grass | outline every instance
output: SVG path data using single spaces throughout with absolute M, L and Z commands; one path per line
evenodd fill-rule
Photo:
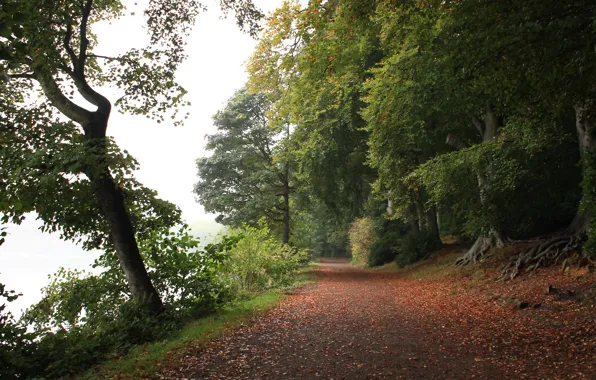
M 193 347 L 199 346 L 223 334 L 228 330 L 239 327 L 253 318 L 271 309 L 295 289 L 314 282 L 313 273 L 319 263 L 314 262 L 299 271 L 292 285 L 281 289 L 272 290 L 247 296 L 243 299 L 230 304 L 215 314 L 196 320 L 188 324 L 181 330 L 175 333 L 166 340 L 150 343 L 133 348 L 125 355 L 102 364 L 77 377 L 81 379 L 113 378 L 122 379 L 159 378 L 159 369 L 171 356 L 183 355 Z
M 131 349 L 127 355 L 110 361 L 103 364 L 98 368 L 90 370 L 77 378 L 81 379 L 112 378 L 126 379 L 147 378 L 159 378 L 158 372 L 161 366 L 170 355 L 183 355 L 188 348 L 202 344 L 223 334 L 226 330 L 238 327 L 252 319 L 277 305 L 285 296 L 278 291 L 269 291 L 257 295 L 249 299 L 239 301 L 225 307 L 219 312 L 207 317 L 199 319 L 188 324 L 180 331 L 174 334 L 167 340 L 145 344 Z

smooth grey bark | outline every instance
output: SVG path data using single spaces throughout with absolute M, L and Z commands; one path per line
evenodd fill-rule
M 415 203 L 412 203 L 408 208 L 408 221 L 410 228 L 411 232 L 416 234 L 420 232 L 420 228 L 418 216 L 418 212 L 417 207 Z
M 596 102 L 592 100 L 585 100 L 577 103 L 574 107 L 576 118 L 576 128 L 580 152 L 582 160 L 582 169 L 584 178 L 593 178 L 592 171 L 596 170 L 593 166 L 596 158 Z M 568 234 L 582 235 L 588 233 L 591 217 L 586 209 L 580 206 L 572 222 L 567 230 Z M 586 201 L 586 191 L 584 188 L 582 198 L 582 203 Z
M 507 239 L 502 231 L 492 227 L 487 233 L 480 235 L 467 253 L 456 261 L 456 265 L 466 265 L 475 263 L 488 252 L 491 248 L 500 248 L 504 246 Z M 482 137 L 483 142 L 492 141 L 497 135 L 498 130 L 500 126 L 500 121 L 492 106 L 488 103 L 482 121 L 475 117 L 473 119 L 473 123 Z M 487 167 L 485 172 L 478 172 L 477 177 L 480 200 L 483 206 L 486 202 L 486 193 L 490 190 L 484 176 L 490 173 L 490 167 Z
M 585 207 L 587 202 L 594 202 L 591 198 L 594 194 L 588 194 L 589 189 L 584 188 L 580 205 L 573 220 L 567 228 L 560 233 L 537 242 L 523 250 L 506 264 L 502 271 L 502 279 L 513 279 L 524 267 L 534 270 L 540 266 L 564 261 L 580 249 L 589 230 L 592 216 L 589 212 L 589 207 Z M 582 160 L 584 181 L 594 181 L 594 161 L 596 150 L 595 141 L 596 123 L 596 108 L 593 100 L 579 102 L 574 106 L 576 117 L 576 127 L 579 147 Z M 590 263 L 591 259 L 587 259 Z
M 427 233 L 431 235 L 437 242 L 441 242 L 438 224 L 437 219 L 437 212 L 435 206 L 432 206 L 427 209 L 425 213 L 426 221 Z
M 424 221 L 424 212 L 419 202 L 416 202 L 415 207 L 416 205 L 417 217 L 418 227 L 419 231 L 425 231 L 426 229 L 426 227 Z

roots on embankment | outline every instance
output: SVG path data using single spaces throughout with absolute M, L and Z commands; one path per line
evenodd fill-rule
M 585 225 L 579 226 L 573 222 L 571 227 L 564 233 L 539 239 L 527 247 L 517 254 L 511 257 L 501 270 L 500 280 L 509 280 L 514 278 L 523 270 L 528 271 L 533 271 L 540 267 L 562 263 L 567 259 L 574 257 L 578 259 L 578 263 L 585 265 L 596 265 L 592 258 L 583 253 L 581 249 L 586 237 L 586 230 Z M 477 263 L 483 258 L 487 257 L 492 249 L 504 247 L 508 240 L 493 230 L 487 235 L 479 237 L 467 253 L 456 261 L 456 266 L 464 266 Z

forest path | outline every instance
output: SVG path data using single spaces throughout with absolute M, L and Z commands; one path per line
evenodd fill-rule
M 163 371 L 167 378 L 236 379 L 403 379 L 592 378 L 595 374 L 589 358 L 584 362 L 578 357 L 571 363 L 565 346 L 561 351 L 544 346 L 542 339 L 553 340 L 556 336 L 533 336 L 526 329 L 531 321 L 526 318 L 529 314 L 514 313 L 473 294 L 464 297 L 452 288 L 435 283 L 431 285 L 393 273 L 382 273 L 360 270 L 341 260 L 325 260 L 315 271 L 316 283 L 301 288 L 275 308 L 251 323 L 196 349 L 195 353 L 186 357 L 176 369 Z

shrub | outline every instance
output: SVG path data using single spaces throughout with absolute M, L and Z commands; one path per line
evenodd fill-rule
M 306 251 L 296 249 L 288 245 L 284 245 L 272 236 L 269 229 L 262 223 L 258 228 L 246 226 L 234 232 L 241 238 L 229 252 L 229 257 L 224 270 L 230 286 L 235 294 L 258 291 L 269 288 L 289 285 L 293 280 L 293 276 L 298 268 L 308 260 L 308 255 Z
M 228 252 L 239 240 L 240 236 L 221 236 L 218 242 L 208 245 L 201 250 L 199 248 L 199 241 L 190 235 L 185 226 L 180 231 L 163 234 L 157 234 L 144 241 L 141 247 L 151 277 L 164 302 L 178 311 L 182 310 L 195 316 L 211 312 L 230 299 L 231 295 L 220 274 L 224 264 L 229 256 Z
M 436 249 L 440 248 L 440 243 L 432 233 L 422 232 L 410 232 L 401 238 L 398 242 L 396 249 L 397 253 L 395 259 L 396 263 L 400 267 L 406 266 L 425 258 Z
M 396 255 L 396 246 L 400 237 L 399 232 L 392 231 L 384 233 L 381 237 L 377 238 L 371 248 L 370 253 L 368 260 L 368 266 L 376 266 L 385 264 L 390 262 L 395 259 Z
M 20 321 L 34 330 L 30 343 L 35 347 L 30 365 L 26 370 L 28 374 L 52 377 L 63 377 L 84 369 L 112 354 L 123 353 L 135 345 L 164 338 L 181 324 L 185 319 L 213 311 L 231 298 L 230 290 L 220 273 L 231 249 L 239 238 L 223 236 L 219 242 L 199 249 L 199 241 L 189 235 L 186 225 L 173 232 L 165 231 L 148 232 L 138 243 L 149 273 L 166 306 L 166 310 L 158 315 L 151 315 L 132 298 L 124 277 L 113 252 L 107 252 L 93 265 L 104 270 L 99 273 L 66 270 L 62 267 L 53 277 L 49 285 L 43 289 L 43 299 L 27 311 Z
M 374 223 L 370 217 L 365 217 L 354 220 L 349 229 L 349 238 L 353 264 L 360 266 L 364 266 L 368 264 L 371 250 L 375 241 Z
M 17 323 L 10 313 L 5 313 L 5 304 L 0 305 L 0 377 L 39 378 L 58 378 L 69 377 L 112 355 L 121 355 L 136 345 L 165 338 L 188 319 L 211 312 L 238 295 L 267 288 L 287 285 L 293 281 L 293 275 L 299 267 L 309 260 L 306 252 L 282 244 L 274 238 L 266 227 L 255 228 L 245 227 L 228 236 L 222 236 L 218 242 L 200 248 L 198 241 L 190 235 L 185 225 L 175 231 L 148 231 L 138 243 L 153 282 L 163 299 L 166 309 L 158 315 L 151 315 L 132 298 L 113 252 L 107 252 L 93 265 L 104 270 L 98 273 L 61 269 L 53 276 L 49 285 L 43 289 L 43 300 L 30 308 Z M 0 284 L 0 297 L 10 302 L 18 297 L 13 292 L 4 292 L 4 286 Z
M 12 302 L 21 296 L 14 291 L 7 291 L 4 284 L 0 284 L 0 378 L 11 378 L 25 374 L 27 369 L 33 365 L 32 361 L 30 360 L 35 349 L 35 346 L 32 341 L 33 335 L 27 332 L 26 326 L 16 321 L 12 313 L 6 311 L 7 306 L 6 302 Z

